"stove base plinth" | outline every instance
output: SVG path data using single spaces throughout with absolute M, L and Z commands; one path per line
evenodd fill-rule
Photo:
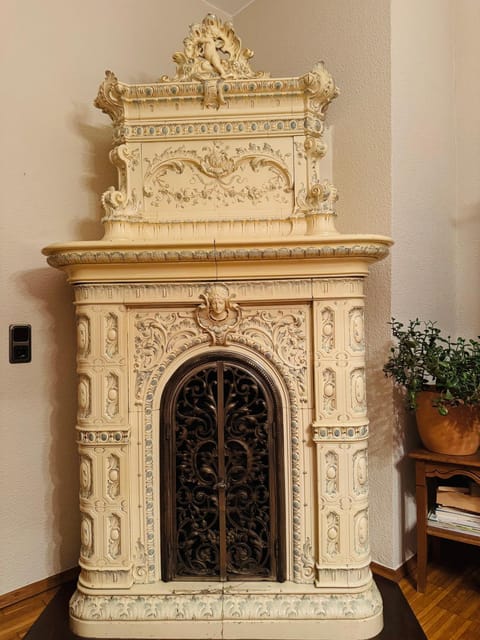
M 374 581 L 362 589 L 340 593 L 324 593 L 310 585 L 290 583 L 241 583 L 224 585 L 205 583 L 164 583 L 142 589 L 138 587 L 128 593 L 96 593 L 77 590 L 70 603 L 70 617 L 72 630 L 78 635 L 91 638 L 143 638 L 195 640 L 199 639 L 246 640 L 344 640 L 366 640 L 378 634 L 383 627 L 382 601 Z

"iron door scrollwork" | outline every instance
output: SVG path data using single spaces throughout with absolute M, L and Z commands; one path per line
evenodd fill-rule
M 278 459 L 276 425 L 277 413 L 273 394 L 267 382 L 250 367 L 224 359 L 217 359 L 192 368 L 167 386 L 163 415 L 163 485 L 162 570 L 164 579 L 229 580 L 283 580 L 279 556 Z

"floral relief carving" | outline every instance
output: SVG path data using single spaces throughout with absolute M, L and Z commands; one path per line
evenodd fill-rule
M 213 345 L 225 345 L 228 336 L 237 326 L 241 318 L 241 310 L 238 304 L 233 302 L 229 290 L 225 285 L 217 283 L 208 287 L 200 296 L 204 301 L 195 311 L 195 316 L 198 323 L 211 337 Z
M 86 558 L 90 558 L 93 554 L 94 543 L 93 532 L 93 523 L 92 518 L 88 515 L 83 512 L 81 516 L 80 527 L 80 539 L 81 543 L 80 552 L 81 557 Z
M 90 319 L 85 315 L 79 315 L 77 319 L 77 354 L 79 358 L 86 358 L 90 355 L 91 349 L 91 342 Z
M 172 205 L 175 209 L 202 205 L 226 207 L 245 204 L 258 205 L 264 202 L 272 201 L 277 204 L 286 205 L 291 202 L 293 187 L 292 179 L 284 156 L 266 143 L 259 145 L 252 142 L 245 148 L 237 148 L 234 155 L 229 155 L 230 147 L 217 141 L 210 146 L 202 147 L 201 152 L 181 146 L 168 148 L 160 154 L 156 154 L 152 159 L 145 158 L 147 169 L 144 176 L 144 195 L 151 200 L 152 207 Z M 170 180 L 170 176 L 177 174 L 185 176 L 181 182 Z
M 79 419 L 87 419 L 91 414 L 91 381 L 89 377 L 85 374 L 80 374 L 78 381 L 78 393 L 77 391 L 78 399 L 77 410 Z
M 327 541 L 327 553 L 331 556 L 337 555 L 340 551 L 340 518 L 338 514 L 332 511 L 327 515 L 327 529 L 326 533 Z
M 120 519 L 117 515 L 113 514 L 108 517 L 108 553 L 109 557 L 113 560 L 117 559 L 121 552 L 121 523 Z
M 354 519 L 355 541 L 355 551 L 360 554 L 361 553 L 366 553 L 369 548 L 369 532 L 368 515 L 368 511 L 365 509 L 356 514 Z
M 119 351 L 118 336 L 118 316 L 112 313 L 108 313 L 105 317 L 104 321 L 105 323 L 105 353 L 107 357 L 112 358 L 118 355 Z
M 338 490 L 338 454 L 333 451 L 328 451 L 325 457 L 325 493 L 330 497 L 334 496 Z
M 349 313 L 350 341 L 350 346 L 353 351 L 359 351 L 363 352 L 365 349 L 364 315 L 363 307 L 354 307 Z
M 119 412 L 119 379 L 117 375 L 113 373 L 109 373 L 106 377 L 105 382 L 106 387 L 105 400 L 105 412 L 107 417 L 111 419 L 115 418 Z
M 323 371 L 323 408 L 324 412 L 328 415 L 332 414 L 335 410 L 337 405 L 336 392 L 336 375 L 334 371 L 330 368 Z
M 352 371 L 350 377 L 351 402 L 352 410 L 356 413 L 364 413 L 366 410 L 366 396 L 365 373 L 363 368 L 357 368 Z
M 329 354 L 334 348 L 335 342 L 335 312 L 330 308 L 326 307 L 321 312 L 321 349 Z
M 80 497 L 85 499 L 89 499 L 92 495 L 93 491 L 92 482 L 92 461 L 89 457 L 82 455 L 80 458 L 80 465 L 79 469 L 80 481 Z
M 356 495 L 360 495 L 368 493 L 368 471 L 367 450 L 356 451 L 353 457 L 353 488 Z
M 120 491 L 120 461 L 118 456 L 114 454 L 110 454 L 107 459 L 107 467 L 106 490 L 108 497 L 113 500 L 119 497 Z

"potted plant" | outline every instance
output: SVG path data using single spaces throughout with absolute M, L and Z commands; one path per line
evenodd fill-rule
M 395 344 L 391 347 L 390 357 L 382 370 L 405 390 L 408 408 L 416 411 L 417 426 L 421 440 L 426 448 L 436 452 L 457 455 L 469 455 L 476 452 L 480 443 L 480 342 L 472 339 L 444 337 L 434 321 L 412 320 L 406 325 L 392 318 L 391 326 Z

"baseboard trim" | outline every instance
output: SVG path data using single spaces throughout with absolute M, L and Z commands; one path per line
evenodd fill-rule
M 62 572 L 33 583 L 4 594 L 0 596 L 0 610 L 11 605 L 16 604 L 21 601 L 37 595 L 52 588 L 60 586 L 78 577 L 79 570 L 78 566 Z
M 416 555 L 405 562 L 399 567 L 397 569 L 393 569 L 374 562 L 370 564 L 371 569 L 373 573 L 393 582 L 398 583 L 405 577 L 412 574 L 416 564 Z

